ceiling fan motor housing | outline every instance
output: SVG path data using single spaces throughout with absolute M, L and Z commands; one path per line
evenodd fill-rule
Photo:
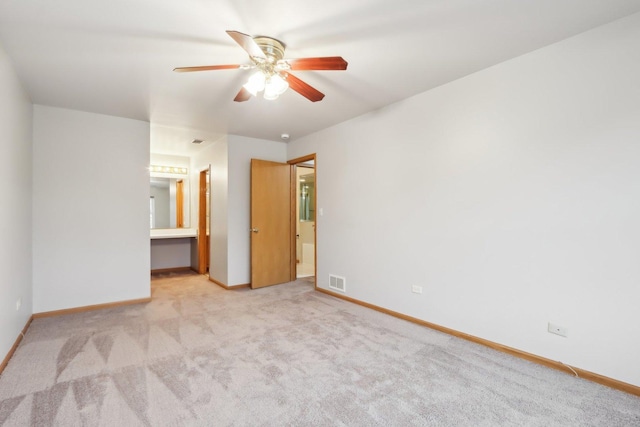
M 256 43 L 264 53 L 270 63 L 274 64 L 283 59 L 284 57 L 285 47 L 286 47 L 284 43 L 276 39 L 264 36 L 257 36 L 253 38 Z

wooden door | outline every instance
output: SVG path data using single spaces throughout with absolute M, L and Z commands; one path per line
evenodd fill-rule
M 289 164 L 252 159 L 251 166 L 251 288 L 258 288 L 291 281 L 291 213 L 290 172 L 291 168 Z
M 176 228 L 184 228 L 184 197 L 183 180 L 177 180 L 176 185 Z
M 208 222 L 209 218 L 208 211 L 209 213 L 208 199 L 207 195 L 209 190 L 209 168 L 200 172 L 199 179 L 199 195 L 198 204 L 199 208 L 198 219 L 198 273 L 205 274 L 209 268 L 209 231 Z

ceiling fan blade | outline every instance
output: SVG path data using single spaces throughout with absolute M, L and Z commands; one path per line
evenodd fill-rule
M 348 63 L 342 57 L 336 56 L 338 57 L 324 57 L 310 58 L 288 59 L 286 61 L 290 66 L 292 71 L 293 70 L 347 70 Z
M 179 72 L 183 72 L 204 71 L 212 70 L 233 69 L 237 69 L 242 66 L 235 64 L 231 64 L 229 65 L 216 65 L 206 66 L 184 67 L 177 67 L 172 71 Z
M 252 95 L 251 94 L 248 90 L 243 87 L 242 87 L 234 99 L 235 102 L 243 102 L 249 100 Z
M 227 33 L 252 57 L 266 58 L 266 56 L 262 50 L 250 35 L 245 34 L 237 31 L 229 31 L 228 29 Z
M 291 89 L 297 92 L 308 99 L 313 102 L 321 101 L 325 95 L 306 83 L 289 73 L 284 71 L 280 73 L 286 78 L 286 79 Z

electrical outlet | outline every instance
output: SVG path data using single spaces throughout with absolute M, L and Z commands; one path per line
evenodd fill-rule
M 412 291 L 413 293 L 422 294 L 422 290 L 423 290 L 421 286 L 416 285 L 412 285 Z
M 20 297 L 19 299 L 18 297 L 18 300 L 16 302 L 16 311 L 19 311 L 21 307 L 22 302 Z
M 548 332 L 554 334 L 564 337 L 568 337 L 568 332 L 567 328 L 548 322 Z

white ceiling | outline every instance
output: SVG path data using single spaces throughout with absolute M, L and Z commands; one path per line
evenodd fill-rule
M 0 0 L 0 40 L 34 103 L 150 121 L 153 140 L 167 152 L 196 138 L 212 141 L 227 133 L 278 141 L 284 132 L 294 139 L 376 109 L 619 18 L 640 11 L 640 0 L 256 0 Z M 246 54 L 224 31 L 235 30 L 254 35 L 268 35 L 287 43 L 286 57 L 343 56 L 349 63 L 347 71 L 305 71 L 292 73 L 327 95 L 322 102 L 312 103 L 290 89 L 275 102 L 257 98 L 239 104 L 232 100 L 248 76 L 249 71 L 229 70 L 175 74 L 173 67 L 250 62 Z

